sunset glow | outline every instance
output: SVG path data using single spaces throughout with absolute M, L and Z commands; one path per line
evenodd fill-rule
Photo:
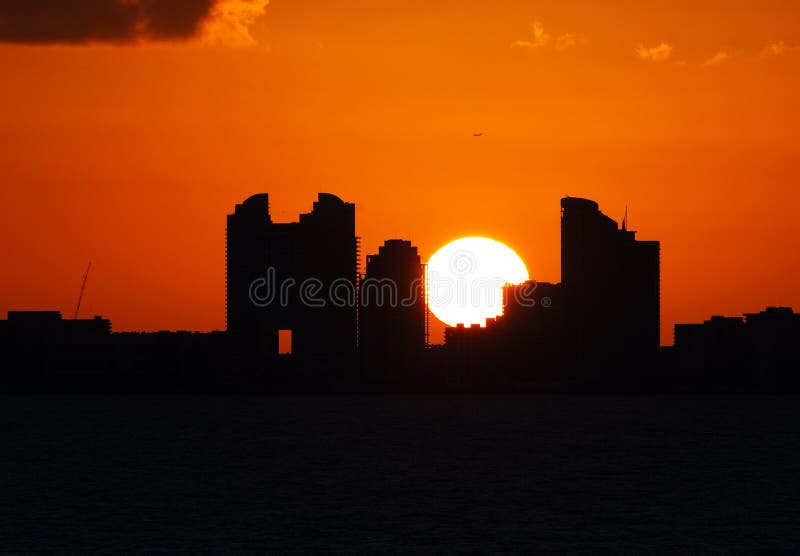
M 486 319 L 501 315 L 503 307 L 503 286 L 507 284 L 518 284 L 529 279 L 528 271 L 522 259 L 509 247 L 495 240 L 482 237 L 468 237 L 455 240 L 438 249 L 431 257 L 427 266 L 428 304 L 431 311 L 438 319 L 450 326 L 479 324 L 485 326 Z
M 222 2 L 187 28 L 166 27 L 145 35 L 110 36 L 84 27 L 67 34 L 66 23 L 12 28 L 9 15 L 0 24 L 0 231 L 2 251 L 0 314 L 12 309 L 73 309 L 87 262 L 93 261 L 82 312 L 110 317 L 116 330 L 223 329 L 225 212 L 255 192 L 270 191 L 273 219 L 286 222 L 308 209 L 319 191 L 332 191 L 358 205 L 357 230 L 364 254 L 375 252 L 385 238 L 412 238 L 424 261 L 452 237 L 467 236 L 503 237 L 526 261 L 536 261 L 535 280 L 560 282 L 558 199 L 568 195 L 594 199 L 618 222 L 628 206 L 631 230 L 662 242 L 662 344 L 672 344 L 672 325 L 777 305 L 800 307 L 800 220 L 794 215 L 800 200 L 800 103 L 800 5 L 780 0 L 729 3 L 686 1 L 432 2 L 276 1 Z

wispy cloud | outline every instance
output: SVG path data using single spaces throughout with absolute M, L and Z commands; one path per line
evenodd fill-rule
M 531 26 L 532 30 L 532 38 L 525 40 L 519 40 L 514 43 L 513 46 L 529 48 L 537 48 L 545 46 L 550 43 L 552 36 L 545 32 L 542 23 L 536 20 Z
M 670 59 L 673 50 L 672 46 L 666 43 L 660 43 L 658 46 L 646 47 L 641 44 L 637 47 L 636 52 L 640 60 L 656 62 L 664 62 Z
M 725 50 L 720 50 L 712 57 L 706 60 L 703 65 L 708 67 L 711 66 L 717 66 L 723 64 L 729 60 L 730 56 Z
M 566 33 L 556 38 L 555 49 L 561 51 L 566 50 L 573 47 L 577 45 L 579 40 L 576 34 L 572 33 Z
M 791 46 L 782 40 L 774 42 L 771 42 L 766 45 L 762 52 L 763 55 L 768 56 L 781 56 L 793 52 L 800 51 L 800 46 Z
M 542 23 L 535 20 L 531 26 L 531 37 L 527 39 L 514 41 L 512 47 L 528 48 L 533 49 L 551 47 L 558 51 L 563 51 L 576 46 L 583 41 L 576 33 L 565 33 L 554 37 L 554 36 L 544 30 Z

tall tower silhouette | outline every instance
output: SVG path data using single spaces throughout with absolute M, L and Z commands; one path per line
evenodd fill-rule
M 275 253 L 270 249 L 268 238 L 274 230 L 269 211 L 269 196 L 265 192 L 251 196 L 242 203 L 236 205 L 234 213 L 227 216 L 226 241 L 226 327 L 229 332 L 238 336 L 244 336 L 270 345 L 274 342 L 277 350 L 277 332 L 265 313 L 250 301 L 250 287 L 255 280 L 265 277 L 268 266 L 275 264 L 274 257 Z M 270 337 L 274 328 L 275 339 Z
M 391 363 L 394 359 L 421 352 L 425 345 L 425 307 L 423 266 L 417 250 L 410 242 L 399 239 L 386 240 L 377 254 L 368 256 L 365 276 L 360 289 L 359 348 L 368 360 L 375 362 L 382 361 Z
M 561 200 L 561 263 L 562 283 L 567 296 L 571 338 L 590 353 L 624 353 L 656 351 L 660 344 L 660 245 L 658 241 L 637 241 L 634 232 L 627 229 L 627 222 L 620 229 L 616 222 L 601 212 L 596 202 L 586 199 L 566 197 Z

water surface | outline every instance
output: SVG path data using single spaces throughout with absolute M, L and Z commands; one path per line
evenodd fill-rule
M 236 553 L 240 552 L 305 553 L 312 551 L 418 553 L 789 553 L 800 550 L 800 422 L 796 397 L 193 397 L 166 396 L 74 397 L 0 397 L 0 552 Z

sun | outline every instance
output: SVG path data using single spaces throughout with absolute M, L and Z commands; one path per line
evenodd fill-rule
M 503 287 L 507 284 L 519 284 L 529 279 L 528 271 L 523 261 L 511 248 L 493 239 L 482 237 L 465 237 L 450 242 L 435 252 L 429 260 L 426 270 L 428 306 L 435 316 L 449 326 L 478 324 L 484 327 L 486 319 L 501 315 L 503 307 Z

